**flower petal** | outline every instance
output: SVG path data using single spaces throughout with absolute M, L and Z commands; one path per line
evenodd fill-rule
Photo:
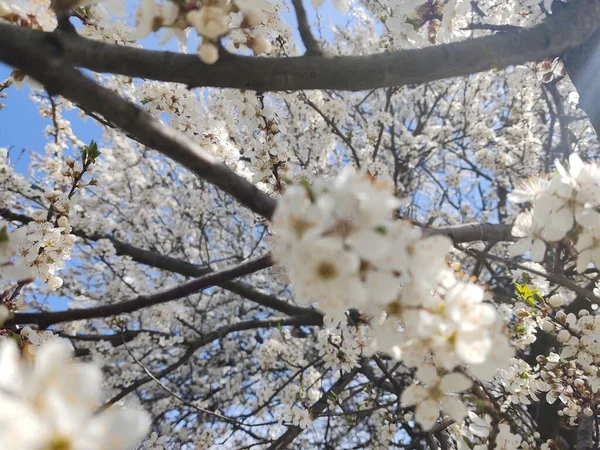
M 464 419 L 467 415 L 468 411 L 466 407 L 462 401 L 456 396 L 444 396 L 441 400 L 441 407 L 442 411 L 453 419 L 456 423 L 460 424 Z
M 401 402 L 403 405 L 408 407 L 420 403 L 426 399 L 429 394 L 428 390 L 424 387 L 418 384 L 414 384 L 406 388 L 402 393 L 401 398 Z
M 441 379 L 440 386 L 441 390 L 446 393 L 457 393 L 462 392 L 468 389 L 472 386 L 472 382 L 469 378 L 464 375 L 460 373 L 451 373 L 446 375 Z
M 436 422 L 439 415 L 439 411 L 438 404 L 435 400 L 431 399 L 426 399 L 426 400 L 418 404 L 415 411 L 415 419 L 420 425 L 423 431 L 427 431 L 431 429 Z
M 431 386 L 435 385 L 438 381 L 437 369 L 433 364 L 425 363 L 418 367 L 418 369 L 415 374 L 416 378 L 426 385 Z

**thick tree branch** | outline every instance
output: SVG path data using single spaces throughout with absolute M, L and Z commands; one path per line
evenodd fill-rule
M 20 34 L 25 30 L 14 26 L 0 23 L 0 60 L 22 71 L 42 83 L 50 94 L 59 94 L 80 106 L 85 110 L 99 114 L 145 145 L 159 151 L 204 179 L 218 187 L 258 214 L 270 219 L 277 201 L 234 172 L 203 150 L 183 134 L 172 130 L 161 124 L 148 113 L 109 90 L 99 85 L 68 65 L 62 55 L 62 42 L 53 34 L 38 35 L 42 40 L 21 39 L 27 36 Z
M 123 341 L 128 342 L 134 339 L 139 335 L 144 333 L 148 334 L 164 336 L 168 337 L 173 336 L 169 333 L 144 329 L 142 330 L 125 330 L 119 333 L 109 334 L 76 334 L 74 335 L 61 332 L 58 333 L 61 337 L 72 340 L 77 341 L 93 342 L 104 341 L 110 342 L 113 346 L 117 346 L 123 343 Z
M 427 228 L 425 232 L 432 235 L 443 235 L 448 236 L 452 240 L 454 244 L 478 241 L 514 241 L 511 232 L 513 225 L 484 223 L 480 224 L 474 223 L 462 225 L 448 226 L 433 228 Z
M 483 30 L 499 32 L 503 32 L 514 31 L 522 28 L 523 27 L 507 24 L 503 24 L 497 25 L 499 24 L 479 23 L 470 23 L 462 30 Z
M 575 450 L 592 450 L 594 447 L 594 441 L 593 437 L 594 431 L 594 416 L 587 416 L 581 413 L 578 418 L 579 423 L 577 430 L 577 443 L 575 446 Z
M 600 71 L 600 30 L 597 30 L 590 38 L 580 45 L 569 49 L 563 55 L 562 60 L 569 76 L 576 88 L 579 94 L 579 106 L 586 112 L 597 135 L 600 135 L 600 81 L 598 74 Z M 554 2 L 556 8 L 560 8 L 561 2 Z
M 149 295 L 141 295 L 126 301 L 90 308 L 74 309 L 52 312 L 22 313 L 15 313 L 13 317 L 6 321 L 5 326 L 9 327 L 19 324 L 36 324 L 42 329 L 58 323 L 80 320 L 113 316 L 133 312 L 145 308 L 179 299 L 227 280 L 256 272 L 272 265 L 270 256 L 266 255 L 257 259 L 245 262 L 233 267 L 216 272 L 210 273 L 189 282 L 164 291 Z
M 136 48 L 112 45 L 61 32 L 51 34 L 0 24 L 0 58 L 12 66 L 24 58 L 29 59 L 29 66 L 37 64 L 30 51 L 38 48 L 42 54 L 51 40 L 57 52 L 75 66 L 82 67 L 98 72 L 106 72 L 157 80 L 185 83 L 191 87 L 207 86 L 270 91 L 318 89 L 362 90 L 375 88 L 416 84 L 534 61 L 560 55 L 585 41 L 597 30 L 600 23 L 600 3 L 595 0 L 578 0 L 567 5 L 565 9 L 537 26 L 451 44 L 433 46 L 421 49 L 390 52 L 365 56 L 339 57 L 308 56 L 292 58 L 263 58 L 233 55 L 222 58 L 213 66 L 203 64 L 196 55 L 144 50 Z

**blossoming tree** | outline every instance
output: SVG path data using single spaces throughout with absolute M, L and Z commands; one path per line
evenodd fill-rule
M 27 153 L 28 171 L 17 163 L 23 152 L 19 142 L 0 142 L 0 408 L 0 448 L 20 450 L 169 449 L 592 449 L 600 446 L 600 174 L 598 161 L 600 4 L 599 0 L 331 0 L 146 0 L 128 3 L 112 0 L 0 0 L 0 59 L 11 75 L 0 83 L 0 95 L 9 97 L 24 84 L 46 123 L 46 146 Z M 96 141 L 84 141 L 72 125 L 84 120 L 102 136 Z M 0 126 L 12 108 L 0 110 Z

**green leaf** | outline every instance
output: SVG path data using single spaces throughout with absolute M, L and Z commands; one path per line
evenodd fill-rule
M 386 235 L 387 234 L 387 230 L 386 227 L 382 226 L 378 226 L 375 228 L 375 232 L 382 235 Z
M 97 143 L 93 140 L 91 140 L 90 144 L 86 146 L 82 149 L 82 154 L 83 162 L 87 164 L 91 164 L 95 163 L 97 158 L 102 154 L 98 149 Z
M 9 240 L 8 230 L 8 226 L 4 226 L 4 227 L 0 229 L 0 242 L 8 242 Z
M 535 288 L 531 288 L 526 284 L 521 285 L 517 283 L 514 283 L 517 292 L 517 296 L 520 300 L 524 301 L 527 305 L 533 307 L 536 301 L 540 301 L 542 299 L 542 295 L 540 294 L 539 290 Z

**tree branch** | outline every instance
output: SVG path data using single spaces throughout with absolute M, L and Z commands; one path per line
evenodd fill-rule
M 52 312 L 16 313 L 5 323 L 5 327 L 21 324 L 36 324 L 42 329 L 58 323 L 80 320 L 113 316 L 132 312 L 152 306 L 176 300 L 215 285 L 218 283 L 255 272 L 271 266 L 272 262 L 269 254 L 257 259 L 245 262 L 233 267 L 216 272 L 210 273 L 182 285 L 150 295 L 141 295 L 126 301 L 90 308 L 68 310 Z
M 600 70 L 600 58 L 599 54 L 600 46 L 600 30 L 598 30 L 588 39 L 579 45 L 568 49 L 562 56 L 562 60 L 564 64 L 565 68 L 579 95 L 579 106 L 586 112 L 597 135 L 600 136 L 600 81 L 597 76 Z M 552 8 L 554 13 L 559 14 L 565 5 L 560 2 L 554 2 Z
M 87 110 L 101 115 L 127 133 L 132 135 L 141 143 L 160 152 L 179 163 L 197 175 L 231 195 L 254 212 L 268 218 L 272 215 L 277 201 L 243 178 L 237 175 L 225 165 L 203 150 L 183 134 L 170 129 L 156 120 L 148 113 L 109 90 L 99 85 L 68 65 L 63 57 L 62 41 L 54 34 L 38 34 L 42 39 L 32 40 L 26 38 L 27 30 L 0 22 L 0 60 L 22 71 L 42 83 L 50 94 L 59 94 Z
M 577 439 L 577 443 L 575 446 L 575 450 L 590 450 L 594 448 L 593 429 L 594 431 L 594 417 L 580 414 L 578 418 Z
M 82 67 L 98 72 L 105 72 L 156 80 L 184 83 L 191 87 L 209 86 L 268 91 L 319 89 L 359 90 L 421 83 L 515 65 L 561 55 L 567 50 L 584 42 L 597 30 L 600 23 L 600 3 L 594 0 L 579 0 L 566 5 L 565 9 L 536 26 L 456 43 L 362 56 L 325 57 L 315 56 L 284 58 L 266 58 L 232 55 L 222 58 L 213 66 L 203 64 L 195 54 L 181 54 L 172 52 L 152 51 L 104 43 L 57 31 L 53 34 L 39 32 L 0 23 L 0 58 L 11 65 L 25 57 L 34 66 L 30 50 L 38 48 L 42 55 L 50 40 L 57 51 L 74 66 Z
M 452 240 L 454 244 L 478 241 L 513 241 L 514 239 L 511 233 L 512 225 L 484 223 L 480 224 L 474 223 L 462 225 L 448 226 L 433 228 L 426 228 L 424 233 L 432 235 L 443 235 L 448 236 Z
M 85 240 L 96 241 L 103 239 L 109 240 L 114 247 L 117 255 L 125 255 L 131 257 L 133 261 L 163 270 L 191 277 L 200 277 L 212 272 L 212 270 L 178 258 L 173 258 L 151 250 L 142 249 L 110 236 L 95 234 L 90 234 L 78 229 L 72 229 L 73 234 Z M 220 283 L 215 283 L 220 287 L 260 305 L 292 316 L 316 314 L 322 316 L 319 312 L 311 308 L 297 306 L 265 293 L 241 281 L 228 280 Z M 6 208 L 0 208 L 0 216 L 8 220 L 15 221 L 25 224 L 33 221 L 31 217 L 13 212 Z
M 154 377 L 159 379 L 167 375 L 175 370 L 185 363 L 197 350 L 218 339 L 222 339 L 230 333 L 261 328 L 267 328 L 289 326 L 303 326 L 318 325 L 313 318 L 307 317 L 282 318 L 278 318 L 263 320 L 253 320 L 245 321 L 223 326 L 199 338 L 190 345 L 182 357 L 172 364 L 159 372 L 155 373 Z M 102 406 L 98 412 L 105 410 L 138 388 L 153 380 L 149 375 L 136 381 L 125 388 L 118 394 Z

